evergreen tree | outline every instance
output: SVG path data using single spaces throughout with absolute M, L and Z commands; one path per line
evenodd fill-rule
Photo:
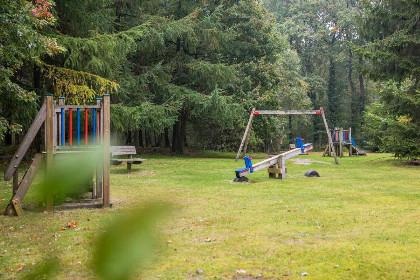
M 420 78 L 420 23 L 418 19 L 420 3 L 416 1 L 406 1 L 384 0 L 385 1 L 366 2 L 364 12 L 361 18 L 361 34 L 368 43 L 360 47 L 354 48 L 368 61 L 364 69 L 372 79 L 378 80 L 377 94 L 379 98 L 370 108 L 366 116 L 366 130 L 371 139 L 370 143 L 373 148 L 384 150 L 393 151 L 398 158 L 420 159 L 420 149 L 418 145 L 420 138 L 420 88 L 419 84 Z
M 42 55 L 53 55 L 61 50 L 54 40 L 39 33 L 55 23 L 55 19 L 51 12 L 52 3 L 45 1 L 38 1 L 33 4 L 25 1 L 5 0 L 0 3 L 0 105 L 0 138 L 1 140 L 6 132 L 9 137 L 14 133 L 18 133 L 26 126 L 31 123 L 33 117 L 36 112 L 36 104 L 37 100 L 35 92 L 32 90 L 37 88 L 37 84 L 32 82 L 32 71 L 26 71 L 26 68 L 32 69 L 32 65 L 38 65 Z

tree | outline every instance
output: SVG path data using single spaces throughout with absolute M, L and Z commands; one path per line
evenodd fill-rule
M 351 50 L 351 44 L 358 44 L 359 37 L 355 23 L 361 8 L 358 0 L 343 0 L 329 1 L 325 0 L 307 1 L 298 1 L 294 0 L 284 1 L 265 0 L 264 3 L 269 10 L 273 12 L 277 20 L 280 32 L 287 34 L 290 44 L 299 56 L 302 65 L 301 74 L 309 86 L 307 92 L 311 99 L 313 108 L 325 107 L 328 115 L 329 126 L 352 126 L 354 132 L 359 130 L 361 122 L 361 112 L 363 111 L 365 98 L 361 98 L 365 93 L 363 76 L 358 71 L 359 59 Z M 322 124 L 319 120 L 314 119 L 313 128 L 314 141 L 316 142 L 323 133 Z
M 36 111 L 36 95 L 33 90 L 36 86 L 31 83 L 31 73 L 26 72 L 23 68 L 29 65 L 34 65 L 39 63 L 41 55 L 51 55 L 60 51 L 60 47 L 56 43 L 56 41 L 48 37 L 41 35 L 41 31 L 54 24 L 55 20 L 51 12 L 52 4 L 47 1 L 37 1 L 33 4 L 25 1 L 6 0 L 1 2 L 0 7 L 1 12 L 0 17 L 0 98 L 0 139 L 2 139 L 5 133 L 9 136 L 22 130 L 22 126 L 28 125 L 31 121 Z
M 377 102 L 369 108 L 366 118 L 366 130 L 368 135 L 375 140 L 370 143 L 373 148 L 379 148 L 393 151 L 396 157 L 411 159 L 418 159 L 420 155 L 420 149 L 418 145 L 420 138 L 420 88 L 419 84 L 420 76 L 420 23 L 418 19 L 420 3 L 413 1 L 406 1 L 384 0 L 385 1 L 366 2 L 364 12 L 361 18 L 361 34 L 367 43 L 354 49 L 367 60 L 364 70 L 370 77 L 378 82 L 377 92 L 378 98 Z M 377 130 L 371 123 L 376 123 L 382 127 L 382 131 Z

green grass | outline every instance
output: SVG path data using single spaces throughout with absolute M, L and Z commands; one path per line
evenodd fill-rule
M 108 224 L 120 214 L 151 201 L 168 201 L 175 204 L 175 211 L 159 224 L 161 244 L 153 259 L 141 274 L 143 279 L 211 279 L 216 278 L 250 279 L 262 275 L 261 279 L 300 278 L 302 273 L 307 273 L 306 279 L 418 279 L 420 274 L 420 168 L 403 164 L 387 154 L 370 154 L 366 157 L 347 157 L 340 159 L 340 166 L 333 165 L 333 158 L 322 158 L 319 153 L 298 157 L 325 162 L 300 165 L 287 161 L 287 180 L 269 179 L 265 170 L 249 175 L 250 183 L 233 183 L 234 170 L 243 166 L 243 162 L 236 162 L 222 154 L 206 153 L 198 156 L 179 157 L 151 155 L 145 157 L 149 160 L 140 166 L 134 165 L 132 173 L 127 173 L 125 166 L 113 167 L 111 177 L 111 199 L 114 207 L 110 209 L 64 211 L 54 213 L 32 212 L 26 211 L 24 218 L 0 217 L 0 271 L 5 279 L 20 278 L 34 268 L 46 254 L 59 256 L 62 267 L 59 278 L 78 279 L 95 278 L 89 269 L 92 250 L 95 240 Z M 1 209 L 5 208 L 10 196 L 10 182 L 1 181 L 0 185 Z M 311 168 L 320 172 L 321 178 L 307 178 L 302 175 Z M 78 227 L 60 232 L 60 228 L 72 220 L 78 222 Z M 236 274 L 239 269 L 247 271 L 242 275 Z M 35 199 L 30 192 L 27 201 Z M 196 270 L 204 270 L 200 275 Z

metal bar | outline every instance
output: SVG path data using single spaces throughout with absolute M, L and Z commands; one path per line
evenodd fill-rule
M 293 115 L 312 114 L 321 114 L 321 111 L 319 110 L 255 110 L 254 114 L 257 115 Z

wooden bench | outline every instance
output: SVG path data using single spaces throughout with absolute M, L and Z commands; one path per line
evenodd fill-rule
M 146 159 L 138 158 L 132 158 L 134 157 L 132 156 L 137 154 L 135 146 L 112 146 L 110 147 L 111 155 L 112 157 L 117 156 L 124 156 L 128 155 L 130 157 L 128 158 L 111 158 L 111 164 L 115 165 L 119 165 L 126 161 L 127 164 L 127 170 L 131 170 L 131 165 L 134 164 L 141 164 Z

